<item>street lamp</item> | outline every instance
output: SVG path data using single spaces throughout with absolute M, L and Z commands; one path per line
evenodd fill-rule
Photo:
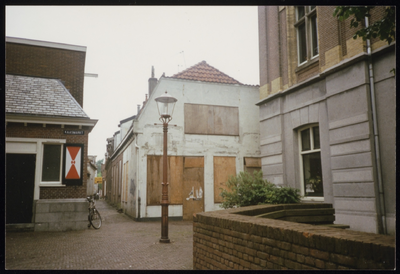
M 174 108 L 177 99 L 166 93 L 156 98 L 155 99 L 160 117 L 159 119 L 163 124 L 163 131 L 164 135 L 163 142 L 163 174 L 162 191 L 161 212 L 162 216 L 161 231 L 161 236 L 160 243 L 170 243 L 170 239 L 168 237 L 168 207 L 169 203 L 168 200 L 167 163 L 167 140 L 168 124 L 172 119 L 172 115 Z

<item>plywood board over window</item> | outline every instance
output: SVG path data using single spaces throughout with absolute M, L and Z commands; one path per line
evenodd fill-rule
M 244 171 L 248 172 L 248 173 L 252 174 L 261 170 L 261 158 L 245 157 L 244 158 Z
M 237 136 L 239 135 L 239 111 L 238 107 L 224 106 L 205 105 L 195 104 L 184 104 L 185 133 L 186 134 L 220 135 Z
M 124 175 L 123 184 L 124 193 L 123 194 L 123 201 L 127 202 L 128 198 L 128 194 L 129 176 L 129 170 L 128 172 L 129 165 L 129 161 L 128 161 L 124 164 L 123 171 Z
M 193 214 L 200 212 L 204 212 L 204 157 L 184 157 L 183 182 L 183 220 L 193 220 Z
M 160 205 L 162 192 L 163 170 L 163 156 L 151 155 L 147 155 L 147 205 Z M 183 167 L 183 157 L 173 156 L 169 156 L 167 161 L 168 169 L 168 184 L 169 200 L 170 204 L 182 204 L 182 189 Z
M 183 157 L 179 156 L 172 156 L 170 157 L 169 158 L 168 172 L 169 190 L 169 199 L 171 204 L 182 204 L 182 197 L 183 193 L 182 191 L 183 185 L 182 187 L 183 169 Z
M 195 157 L 169 156 L 167 165 L 168 167 L 168 180 L 169 186 L 168 191 L 170 204 L 174 205 L 183 204 L 183 220 L 192 220 L 194 213 L 203 212 L 204 210 L 204 157 Z M 162 181 L 163 163 L 162 156 L 148 155 L 147 158 L 147 205 L 160 205 L 162 193 Z
M 214 202 L 217 203 L 222 203 L 222 198 L 220 194 L 222 190 L 220 189 L 227 189 L 226 184 L 230 176 L 235 176 L 236 174 L 236 157 L 229 157 L 215 156 L 214 159 Z

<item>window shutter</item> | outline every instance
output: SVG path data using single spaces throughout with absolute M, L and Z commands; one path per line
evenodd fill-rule
M 84 144 L 65 144 L 63 152 L 63 164 L 62 183 L 68 186 L 78 186 L 83 185 L 83 176 L 84 154 Z

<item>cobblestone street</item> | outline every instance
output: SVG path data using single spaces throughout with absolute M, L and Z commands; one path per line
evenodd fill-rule
M 101 270 L 118 269 L 125 270 L 129 269 L 136 270 L 148 269 L 159 270 L 165 269 L 174 270 L 184 270 L 193 269 L 193 231 L 192 222 L 182 221 L 169 221 L 169 232 L 170 244 L 159 244 L 161 233 L 161 222 L 136 222 L 110 206 L 103 200 L 99 200 L 95 204 L 102 216 L 103 222 L 102 226 L 98 231 L 92 228 L 81 231 L 55 232 L 6 232 L 6 258 L 5 265 L 8 270 L 18 269 L 45 270 L 59 269 L 64 270 L 92 270 L 97 269 Z

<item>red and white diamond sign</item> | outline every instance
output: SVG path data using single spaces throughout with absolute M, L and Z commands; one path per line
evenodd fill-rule
M 74 147 L 76 146 L 69 146 L 66 148 L 66 152 L 65 175 L 65 179 L 80 179 L 81 177 L 80 170 L 81 172 L 81 153 L 82 149 L 80 146 Z

